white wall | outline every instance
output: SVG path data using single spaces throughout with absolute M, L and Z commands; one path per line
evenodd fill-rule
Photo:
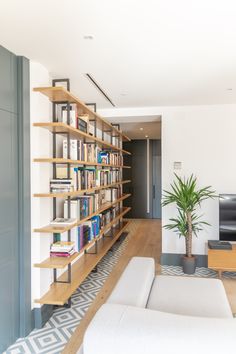
M 99 112 L 112 120 L 117 117 L 117 122 L 124 122 L 124 117 L 127 117 L 127 121 L 130 121 L 130 117 L 153 116 L 161 115 L 162 119 L 162 189 L 168 189 L 174 177 L 174 172 L 178 172 L 182 176 L 190 176 L 193 172 L 198 178 L 200 188 L 209 185 L 218 193 L 236 193 L 236 161 L 234 157 L 236 153 L 236 105 L 213 105 L 211 106 L 156 107 L 150 107 L 132 108 L 101 110 Z M 193 243 L 193 252 L 196 254 L 205 254 L 205 244 L 208 239 L 219 239 L 219 226 L 218 199 L 205 201 L 200 212 L 204 214 L 204 220 L 208 221 L 211 225 L 199 234 L 199 238 L 194 238 Z M 179 239 L 177 235 L 170 231 L 163 229 L 162 234 L 162 253 L 184 253 L 185 249 L 184 238 Z M 176 208 L 173 206 L 163 207 L 162 218 L 163 225 L 168 223 L 169 218 L 175 215 Z M 174 171 L 173 164 L 174 161 L 182 161 L 182 171 Z
M 173 161 L 182 161 L 182 169 L 179 174 L 186 177 L 193 173 L 198 177 L 199 187 L 211 185 L 217 194 L 224 193 L 236 193 L 236 165 L 234 157 L 236 150 L 236 105 L 219 105 L 220 106 L 185 107 L 173 109 L 163 114 L 162 121 L 162 175 L 163 189 L 169 189 L 169 186 L 173 179 Z M 197 254 L 205 254 L 205 244 L 208 239 L 219 239 L 219 226 L 218 199 L 205 201 L 200 212 L 204 214 L 204 220 L 208 221 L 211 225 L 199 234 L 199 238 L 194 238 L 193 243 L 193 252 Z M 184 239 L 180 239 L 170 231 L 163 229 L 162 250 L 163 253 L 180 253 L 184 252 Z M 163 210 L 163 224 L 167 223 L 169 218 L 173 216 L 175 212 L 175 207 L 165 207 Z
M 30 62 L 30 77 L 31 95 L 30 99 L 31 113 L 31 161 L 36 157 L 44 157 L 51 156 L 51 148 L 49 134 L 46 130 L 38 128 L 32 126 L 34 122 L 39 122 L 48 121 L 51 114 L 51 105 L 48 99 L 42 95 L 33 91 L 33 87 L 44 86 L 49 86 L 51 82 L 48 71 L 40 64 L 35 62 Z M 32 244 L 31 248 L 32 256 L 32 308 L 40 306 L 33 301 L 38 298 L 48 289 L 51 279 L 51 271 L 47 269 L 41 269 L 33 267 L 33 264 L 39 262 L 49 256 L 49 248 L 51 239 L 51 235 L 47 234 L 39 234 L 32 231 Z M 34 198 L 32 195 L 31 202 L 31 221 L 32 229 L 46 225 L 49 223 L 51 215 L 51 205 L 52 201 L 48 198 Z M 51 166 L 48 164 L 44 164 L 32 162 L 31 165 L 31 188 L 32 194 L 39 192 L 48 191 L 48 185 L 51 173 Z

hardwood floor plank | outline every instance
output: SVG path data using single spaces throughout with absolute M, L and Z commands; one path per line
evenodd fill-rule
M 127 229 L 130 233 L 127 247 L 114 268 L 92 304 L 86 313 L 80 324 L 75 331 L 65 348 L 62 354 L 72 354 L 77 352 L 82 343 L 84 334 L 89 324 L 96 313 L 103 303 L 105 303 L 129 261 L 134 256 L 152 256 L 155 260 L 156 264 L 160 263 L 161 245 L 161 226 L 160 220 L 154 220 L 152 219 L 146 220 L 134 219 L 130 224 Z

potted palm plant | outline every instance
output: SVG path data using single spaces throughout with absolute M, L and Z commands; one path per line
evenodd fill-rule
M 169 220 L 172 222 L 164 226 L 167 230 L 172 230 L 180 236 L 185 237 L 186 253 L 182 258 L 183 269 L 184 273 L 189 274 L 195 273 L 196 265 L 196 257 L 192 255 L 192 238 L 194 234 L 196 236 L 202 230 L 204 225 L 210 225 L 205 221 L 201 221 L 201 215 L 197 215 L 197 210 L 201 205 L 204 200 L 215 197 L 215 192 L 211 189 L 211 185 L 197 190 L 197 178 L 192 175 L 188 178 L 182 178 L 175 174 L 176 179 L 171 185 L 171 191 L 164 191 L 164 193 L 162 205 L 165 206 L 171 204 L 176 204 L 178 213 L 176 217 Z

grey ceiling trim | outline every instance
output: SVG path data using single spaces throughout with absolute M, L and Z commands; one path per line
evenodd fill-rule
M 91 75 L 92 74 L 86 73 L 85 74 L 85 75 L 94 85 L 104 97 L 114 108 L 115 106 L 115 105 L 109 97 L 99 85 Z

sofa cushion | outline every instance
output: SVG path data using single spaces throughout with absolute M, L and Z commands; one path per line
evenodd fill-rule
M 222 281 L 217 279 L 191 277 L 173 276 L 156 276 L 154 281 L 147 306 L 147 308 L 170 313 L 195 316 L 222 318 L 228 318 L 232 317 L 232 314 Z
M 177 315 L 156 311 L 135 307 L 111 304 L 104 304 L 96 314 L 89 326 L 85 334 L 84 341 L 84 354 L 182 354 L 189 353 L 193 354 L 206 353 L 222 354 L 223 353 L 235 353 L 235 347 L 236 319 L 222 319 L 194 317 Z
M 113 291 L 107 301 L 109 303 L 118 304 L 122 304 L 141 307 L 146 307 L 149 295 L 155 275 L 155 263 L 153 258 L 145 257 L 133 257 L 130 261 L 122 274 Z

